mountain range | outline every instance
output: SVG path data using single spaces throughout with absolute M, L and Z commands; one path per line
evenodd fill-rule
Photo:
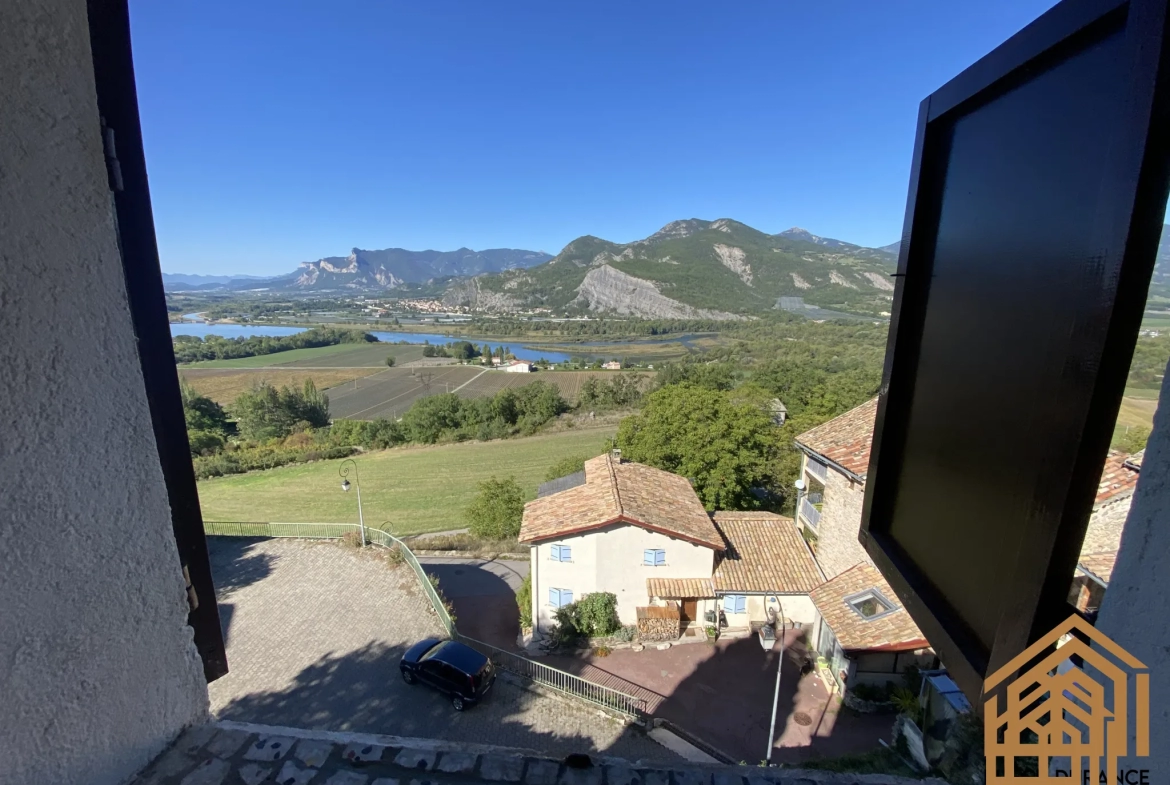
M 445 252 L 431 250 L 414 251 L 398 248 L 371 250 L 353 248 L 348 257 L 329 257 L 302 263 L 293 272 L 280 276 L 264 278 L 253 276 L 203 276 L 163 273 L 164 286 L 169 291 L 224 289 L 232 290 L 263 289 L 275 291 L 313 291 L 380 290 L 391 289 L 407 284 L 421 284 L 441 278 L 471 276 L 539 265 L 554 258 L 545 252 L 511 249 L 490 249 L 478 252 L 466 248 Z
M 894 287 L 891 277 L 897 258 L 888 252 L 818 236 L 798 227 L 771 235 L 731 219 L 673 221 L 647 238 L 628 243 L 616 243 L 592 236 L 578 237 L 546 264 L 448 282 L 443 301 L 486 311 L 521 310 L 542 307 L 556 312 L 603 313 L 647 318 L 702 319 L 738 319 L 781 307 L 796 311 L 807 306 L 866 317 L 888 316 Z

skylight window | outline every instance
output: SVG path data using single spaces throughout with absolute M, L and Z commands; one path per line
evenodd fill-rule
M 896 606 L 876 589 L 871 589 L 844 598 L 845 603 L 858 615 L 867 620 L 878 618 L 896 610 Z

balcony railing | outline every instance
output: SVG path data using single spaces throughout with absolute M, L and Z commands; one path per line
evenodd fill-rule
M 827 465 L 809 456 L 806 462 L 806 470 L 808 474 L 819 481 L 823 485 L 827 480 L 827 475 L 828 469 Z
M 800 510 L 800 517 L 804 519 L 814 530 L 819 526 L 821 516 L 821 512 L 808 501 L 807 497 L 801 499 Z

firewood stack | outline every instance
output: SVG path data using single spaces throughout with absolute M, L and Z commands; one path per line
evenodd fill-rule
M 677 604 L 672 604 L 665 606 L 649 606 L 637 608 L 637 626 L 640 637 L 643 641 L 670 641 L 677 640 L 681 634 L 681 615 Z

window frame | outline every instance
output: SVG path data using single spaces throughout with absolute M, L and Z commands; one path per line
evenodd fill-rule
M 859 541 L 972 704 L 981 703 L 985 678 L 1074 612 L 1066 598 L 1121 401 L 1142 317 L 1170 190 L 1170 85 L 1162 76 L 1170 66 L 1166 4 L 1157 0 L 1062 0 L 1010 39 L 926 98 L 920 105 L 883 376 L 877 410 Z M 1047 479 L 1010 490 L 1035 513 L 1023 517 L 1007 575 L 989 567 L 982 582 L 962 589 L 961 599 L 977 598 L 982 590 L 1004 607 L 990 635 L 979 635 L 956 603 L 932 582 L 929 563 L 917 561 L 892 532 L 902 468 L 930 458 L 905 451 L 920 372 L 919 357 L 934 273 L 934 250 L 944 190 L 957 184 L 947 182 L 950 137 L 955 121 L 1072 52 L 1115 23 L 1123 36 L 1120 67 L 1127 76 L 1116 83 L 1121 97 L 1100 186 L 1093 249 L 1074 252 L 1091 254 L 1092 272 L 1102 284 L 1099 295 L 1078 326 L 1084 337 L 1075 351 L 1043 358 L 1045 365 L 1084 374 L 1076 394 L 1061 401 L 1061 417 L 1051 417 L 1031 437 L 1060 447 L 1061 461 L 1047 469 Z M 947 447 L 957 453 L 984 448 L 954 442 Z M 951 547 L 960 551 L 965 530 L 958 530 Z M 981 302 L 979 308 L 995 310 L 1000 302 Z M 1004 432 L 1005 442 L 1019 435 Z
M 888 598 L 878 588 L 874 587 L 845 596 L 842 601 L 855 613 L 866 622 L 871 621 L 885 617 L 897 611 L 900 607 Z M 873 615 L 867 616 L 855 606 L 867 599 L 872 599 L 883 609 Z

